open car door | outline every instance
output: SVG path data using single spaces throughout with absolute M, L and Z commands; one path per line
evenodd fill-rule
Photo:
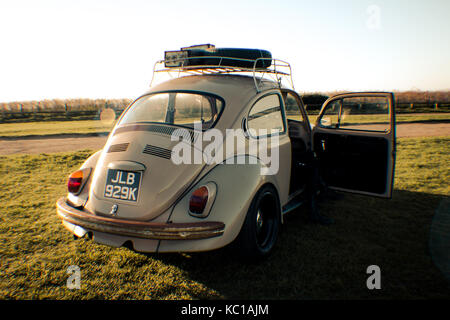
M 387 198 L 391 198 L 393 186 L 396 151 L 394 94 L 385 92 L 365 92 L 363 93 L 350 93 L 337 95 L 330 98 L 323 105 L 312 132 L 312 138 L 313 148 L 319 160 L 321 176 L 330 188 L 343 191 Z

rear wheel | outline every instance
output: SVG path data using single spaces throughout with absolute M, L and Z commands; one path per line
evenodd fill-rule
M 240 233 L 237 240 L 238 249 L 244 259 L 257 260 L 267 257 L 271 252 L 277 240 L 280 226 L 280 218 L 281 210 L 278 196 L 274 187 L 270 185 L 266 185 L 261 188 L 255 196 L 252 202 Z

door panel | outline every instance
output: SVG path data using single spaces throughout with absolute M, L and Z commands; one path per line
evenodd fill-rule
M 328 133 L 319 133 L 314 136 L 315 144 L 319 146 L 316 150 L 321 166 L 321 172 L 325 180 L 331 186 L 360 191 L 381 194 L 386 193 L 386 176 L 387 164 L 386 159 L 388 155 L 389 147 L 385 139 L 377 137 L 365 137 L 349 135 L 344 135 Z
M 388 198 L 392 195 L 395 159 L 395 132 L 394 101 L 392 93 L 351 93 L 336 96 L 326 101 L 320 113 L 313 131 L 312 137 L 314 150 L 319 160 L 321 173 L 326 183 L 332 188 L 339 190 Z

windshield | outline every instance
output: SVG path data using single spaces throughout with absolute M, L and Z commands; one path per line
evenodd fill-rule
M 195 122 L 202 122 L 202 129 L 207 129 L 213 126 L 221 112 L 223 107 L 223 101 L 215 96 L 197 93 L 175 92 L 169 92 L 167 93 L 160 93 L 144 96 L 135 101 L 122 118 L 119 125 L 131 123 L 135 123 L 154 122 L 171 124 L 189 127 L 193 128 Z

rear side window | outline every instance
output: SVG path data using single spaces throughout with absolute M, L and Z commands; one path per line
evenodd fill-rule
M 144 96 L 135 101 L 121 119 L 120 125 L 132 123 L 146 123 L 153 122 L 170 124 L 193 128 L 195 122 L 201 122 L 203 130 L 211 128 L 214 125 L 222 111 L 224 104 L 222 100 L 217 97 L 210 95 L 198 93 L 176 92 L 168 92 L 166 93 L 160 93 Z
M 285 132 L 285 128 L 281 108 L 281 100 L 279 95 L 275 94 L 271 94 L 264 97 L 258 100 L 253 106 L 249 113 L 247 127 L 251 135 L 257 137 L 273 134 L 277 134 Z

